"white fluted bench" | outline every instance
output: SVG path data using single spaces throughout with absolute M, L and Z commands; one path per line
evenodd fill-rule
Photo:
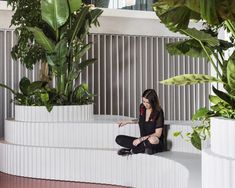
M 138 125 L 131 125 L 119 128 L 115 122 L 127 118 L 118 116 L 94 116 L 93 120 L 85 122 L 69 123 L 64 122 L 56 123 L 28 122 L 9 120 L 5 120 L 5 140 L 0 142 L 0 171 L 11 174 L 21 176 L 37 178 L 62 180 L 110 184 L 141 188 L 197 188 L 201 186 L 201 179 L 200 175 L 201 159 L 199 152 L 193 149 L 191 145 L 178 138 L 172 137 L 172 132 L 184 129 L 186 132 L 189 128 L 188 123 L 180 122 L 166 122 L 168 129 L 168 142 L 172 143 L 170 147 L 171 151 L 164 152 L 153 155 L 141 154 L 134 155 L 127 157 L 118 156 L 116 153 L 119 147 L 115 142 L 115 137 L 119 134 L 123 134 L 135 136 L 139 136 Z

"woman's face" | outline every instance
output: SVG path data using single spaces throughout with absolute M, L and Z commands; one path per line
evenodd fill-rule
M 145 106 L 146 109 L 151 109 L 151 104 L 150 106 L 149 100 L 144 97 L 142 97 L 142 101 L 144 106 Z

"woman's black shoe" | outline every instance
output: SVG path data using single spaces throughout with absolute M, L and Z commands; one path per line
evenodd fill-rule
M 131 155 L 132 154 L 131 149 L 121 148 L 123 149 L 118 150 L 117 154 L 120 155 L 124 156 Z

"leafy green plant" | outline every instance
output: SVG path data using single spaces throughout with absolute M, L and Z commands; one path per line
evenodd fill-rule
M 185 1 L 175 0 L 159 0 L 153 7 L 161 22 L 165 24 L 171 31 L 180 33 L 188 37 L 187 39 L 179 42 L 167 44 L 168 52 L 172 55 L 185 55 L 193 57 L 200 57 L 207 58 L 216 72 L 217 77 L 201 74 L 191 74 L 181 75 L 162 81 L 163 84 L 186 85 L 201 83 L 208 83 L 215 82 L 223 85 L 224 90 L 220 90 L 213 87 L 214 96 L 210 95 L 209 99 L 212 104 L 209 110 L 204 108 L 198 110 L 193 117 L 193 120 L 201 120 L 202 124 L 193 127 L 193 131 L 185 136 L 189 138 L 191 142 L 196 148 L 201 149 L 201 139 L 203 140 L 210 136 L 209 132 L 210 124 L 209 118 L 215 116 L 221 116 L 227 118 L 235 118 L 235 53 L 233 52 L 235 33 L 235 9 L 230 7 L 234 7 L 235 3 L 225 0 L 218 1 L 214 0 L 209 1 L 205 0 L 196 1 L 192 0 Z M 230 35 L 230 39 L 225 41 L 218 38 L 218 33 L 222 28 Z M 190 20 L 199 21 L 203 24 L 201 29 L 191 28 L 189 25 Z M 174 135 L 177 136 L 182 135 L 179 131 Z
M 85 60 L 84 56 L 91 47 L 91 43 L 86 44 L 85 39 L 92 25 L 99 26 L 98 18 L 102 13 L 102 9 L 97 9 L 89 5 L 83 4 L 81 0 L 37 0 L 33 1 L 25 0 L 8 0 L 8 4 L 12 6 L 15 12 L 12 19 L 12 24 L 17 26 L 16 31 L 19 40 L 12 50 L 12 57 L 15 59 L 21 59 L 21 62 L 25 64 L 27 68 L 31 69 L 35 63 L 44 63 L 48 69 L 47 79 L 31 83 L 26 77 L 19 82 L 21 93 L 17 93 L 8 87 L 1 84 L 0 86 L 7 88 L 16 96 L 14 100 L 17 104 L 26 105 L 45 105 L 50 112 L 53 105 L 63 105 L 86 104 L 90 104 L 94 95 L 88 92 L 88 86 L 84 84 L 78 85 L 76 81 L 79 77 L 82 71 L 89 65 L 95 62 L 95 59 L 91 59 Z M 56 80 L 56 88 L 52 88 L 50 82 L 54 76 Z
M 86 84 L 82 84 L 80 85 L 74 90 L 73 95 L 73 102 L 74 100 L 77 104 L 81 105 L 88 104 L 94 102 L 93 100 L 94 96 L 94 94 L 90 93 L 88 89 L 88 85 Z
M 21 62 L 29 69 L 33 69 L 33 65 L 39 62 L 40 61 L 44 61 L 46 60 L 45 51 L 41 46 L 36 43 L 32 43 L 34 42 L 34 38 L 31 32 L 27 30 L 26 26 L 27 27 L 32 27 L 36 26 L 42 28 L 46 31 L 46 23 L 42 21 L 41 14 L 41 10 L 40 6 L 41 0 L 33 0 L 35 1 L 27 0 L 8 0 L 7 3 L 11 6 L 14 13 L 11 20 L 11 25 L 13 25 L 16 27 L 15 32 L 16 35 L 18 40 L 17 44 L 12 48 L 11 54 L 13 59 L 18 60 L 16 59 L 21 59 Z
M 53 89 L 47 86 L 47 82 L 41 81 L 36 81 L 31 83 L 29 79 L 25 77 L 23 77 L 20 81 L 19 85 L 20 91 L 18 92 L 2 84 L 0 84 L 0 86 L 7 89 L 14 94 L 14 97 L 13 102 L 15 102 L 15 104 L 25 105 L 29 106 L 33 105 L 38 106 L 46 106 L 47 110 L 51 112 L 53 104 L 59 103 L 56 101 L 59 96 L 55 96 L 57 95 L 55 89 Z

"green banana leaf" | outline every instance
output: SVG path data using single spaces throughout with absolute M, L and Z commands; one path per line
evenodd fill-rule
M 98 60 L 94 59 L 88 59 L 90 60 L 86 60 L 78 64 L 78 66 L 79 70 L 83 70 L 85 68 L 89 65 L 96 62 Z
M 47 63 L 52 67 L 52 71 L 57 74 L 61 75 L 64 71 L 66 67 L 65 66 L 67 56 L 66 58 L 66 56 L 68 52 L 67 44 L 65 39 L 61 39 L 56 45 L 54 50 L 52 54 L 48 55 L 47 56 Z
M 82 2 L 81 0 L 68 0 L 70 8 L 70 11 L 73 12 L 78 11 L 81 6 Z
M 185 85 L 189 85 L 201 83 L 216 82 L 220 82 L 222 81 L 212 76 L 207 75 L 203 74 L 186 74 L 177 76 L 161 81 L 160 83 L 167 85 L 181 85 L 181 86 Z
M 194 20 L 198 21 L 202 19 L 206 20 L 208 24 L 219 25 L 224 21 L 229 19 L 230 20 L 235 21 L 235 1 L 221 0 L 194 0 L 159 0 L 153 5 L 153 9 L 156 13 L 162 22 L 168 27 L 170 26 L 169 30 L 175 30 L 184 29 L 187 24 L 190 20 Z M 186 15 L 188 16 L 181 16 Z
M 234 109 L 235 107 L 235 97 L 233 97 L 226 93 L 217 89 L 213 86 L 212 85 L 212 89 L 215 94 L 224 101 L 231 105 Z
M 77 15 L 76 20 L 74 23 L 74 26 L 73 24 L 69 33 L 69 38 L 71 42 L 72 42 L 79 32 L 84 26 L 86 21 L 86 16 L 88 15 L 89 11 L 89 7 L 85 7 L 81 9 Z
M 200 31 L 194 28 L 187 28 L 189 29 L 185 29 L 181 30 L 184 34 L 200 42 L 206 43 L 207 44 L 212 47 L 219 46 L 220 44 L 219 40 L 215 37 L 214 37 L 209 34 L 202 31 Z
M 219 52 L 223 53 L 223 51 L 228 49 L 234 46 L 231 42 L 229 42 L 222 40 L 217 40 L 215 41 L 213 40 L 217 38 L 212 37 L 211 40 L 212 42 L 207 43 L 211 39 L 204 40 L 204 38 L 208 38 L 207 33 L 206 34 L 205 32 L 206 36 L 202 36 L 199 39 L 197 34 L 197 40 L 195 39 L 191 39 L 183 40 L 178 42 L 174 42 L 166 44 L 168 52 L 172 55 L 187 55 L 193 57 L 203 57 L 208 58 L 202 46 L 199 41 L 203 42 L 205 49 L 206 49 L 208 54 L 211 55 L 211 46 L 208 44 L 212 44 L 217 46 L 213 46 L 214 49 Z M 204 34 L 204 30 L 199 32 L 203 32 Z M 196 35 L 194 35 L 194 38 L 196 38 Z M 194 32 L 195 31 L 191 32 L 194 33 Z M 219 41 L 219 45 L 216 44 L 218 44 Z
M 231 57 L 228 62 L 227 67 L 227 75 L 228 85 L 229 85 L 231 89 L 231 93 L 235 96 L 235 58 L 233 57 Z
M 69 9 L 68 5 L 67 0 L 42 0 L 41 3 L 42 19 L 52 27 L 55 32 L 59 29 L 58 28 L 65 24 L 69 16 Z
M 197 1 L 191 0 L 186 1 L 178 0 L 160 0 L 153 5 L 153 9 L 162 22 L 171 30 L 176 31 L 180 29 L 184 29 L 188 27 L 189 21 L 192 19 L 196 20 L 200 20 L 199 7 L 199 5 Z
M 55 47 L 55 50 L 54 51 L 56 55 L 56 62 L 57 66 L 59 66 L 63 65 L 66 61 L 66 56 L 68 51 L 67 46 L 66 40 L 64 39 L 63 39 L 59 41 Z
M 188 39 L 188 40 L 171 43 L 168 43 L 166 46 L 167 50 L 170 54 L 171 55 L 185 55 L 193 57 L 203 57 L 207 58 L 207 56 L 205 52 L 199 42 L 193 39 Z M 208 48 L 207 46 L 206 48 Z M 209 49 L 208 50 L 209 52 Z
M 99 26 L 99 21 L 98 23 L 97 19 L 103 12 L 103 10 L 99 9 L 93 9 L 95 10 L 91 10 L 90 13 L 91 21 L 90 19 L 90 24 L 93 23 L 94 23 L 95 26 Z
M 217 13 L 216 6 L 217 0 L 200 0 L 200 8 L 201 16 L 205 21 L 206 19 L 209 24 L 217 25 L 220 24 Z
M 80 60 L 80 57 L 81 59 L 90 48 L 91 48 L 92 44 L 93 43 L 89 43 L 85 45 L 75 54 L 76 60 Z
M 160 19 L 170 30 L 175 31 L 179 30 L 180 29 L 185 29 L 187 28 L 189 23 L 191 10 L 186 7 L 178 7 L 170 8 L 165 12 L 162 10 L 158 11 L 161 12 L 160 14 L 158 13 L 157 8 L 160 8 L 155 6 L 153 8 L 155 11 L 157 15 Z
M 27 27 L 28 30 L 32 32 L 35 38 L 36 42 L 42 46 L 48 53 L 52 53 L 54 50 L 55 46 L 52 41 L 48 38 L 46 36 L 41 29 L 40 29 L 36 27 L 32 28 L 34 27 Z

